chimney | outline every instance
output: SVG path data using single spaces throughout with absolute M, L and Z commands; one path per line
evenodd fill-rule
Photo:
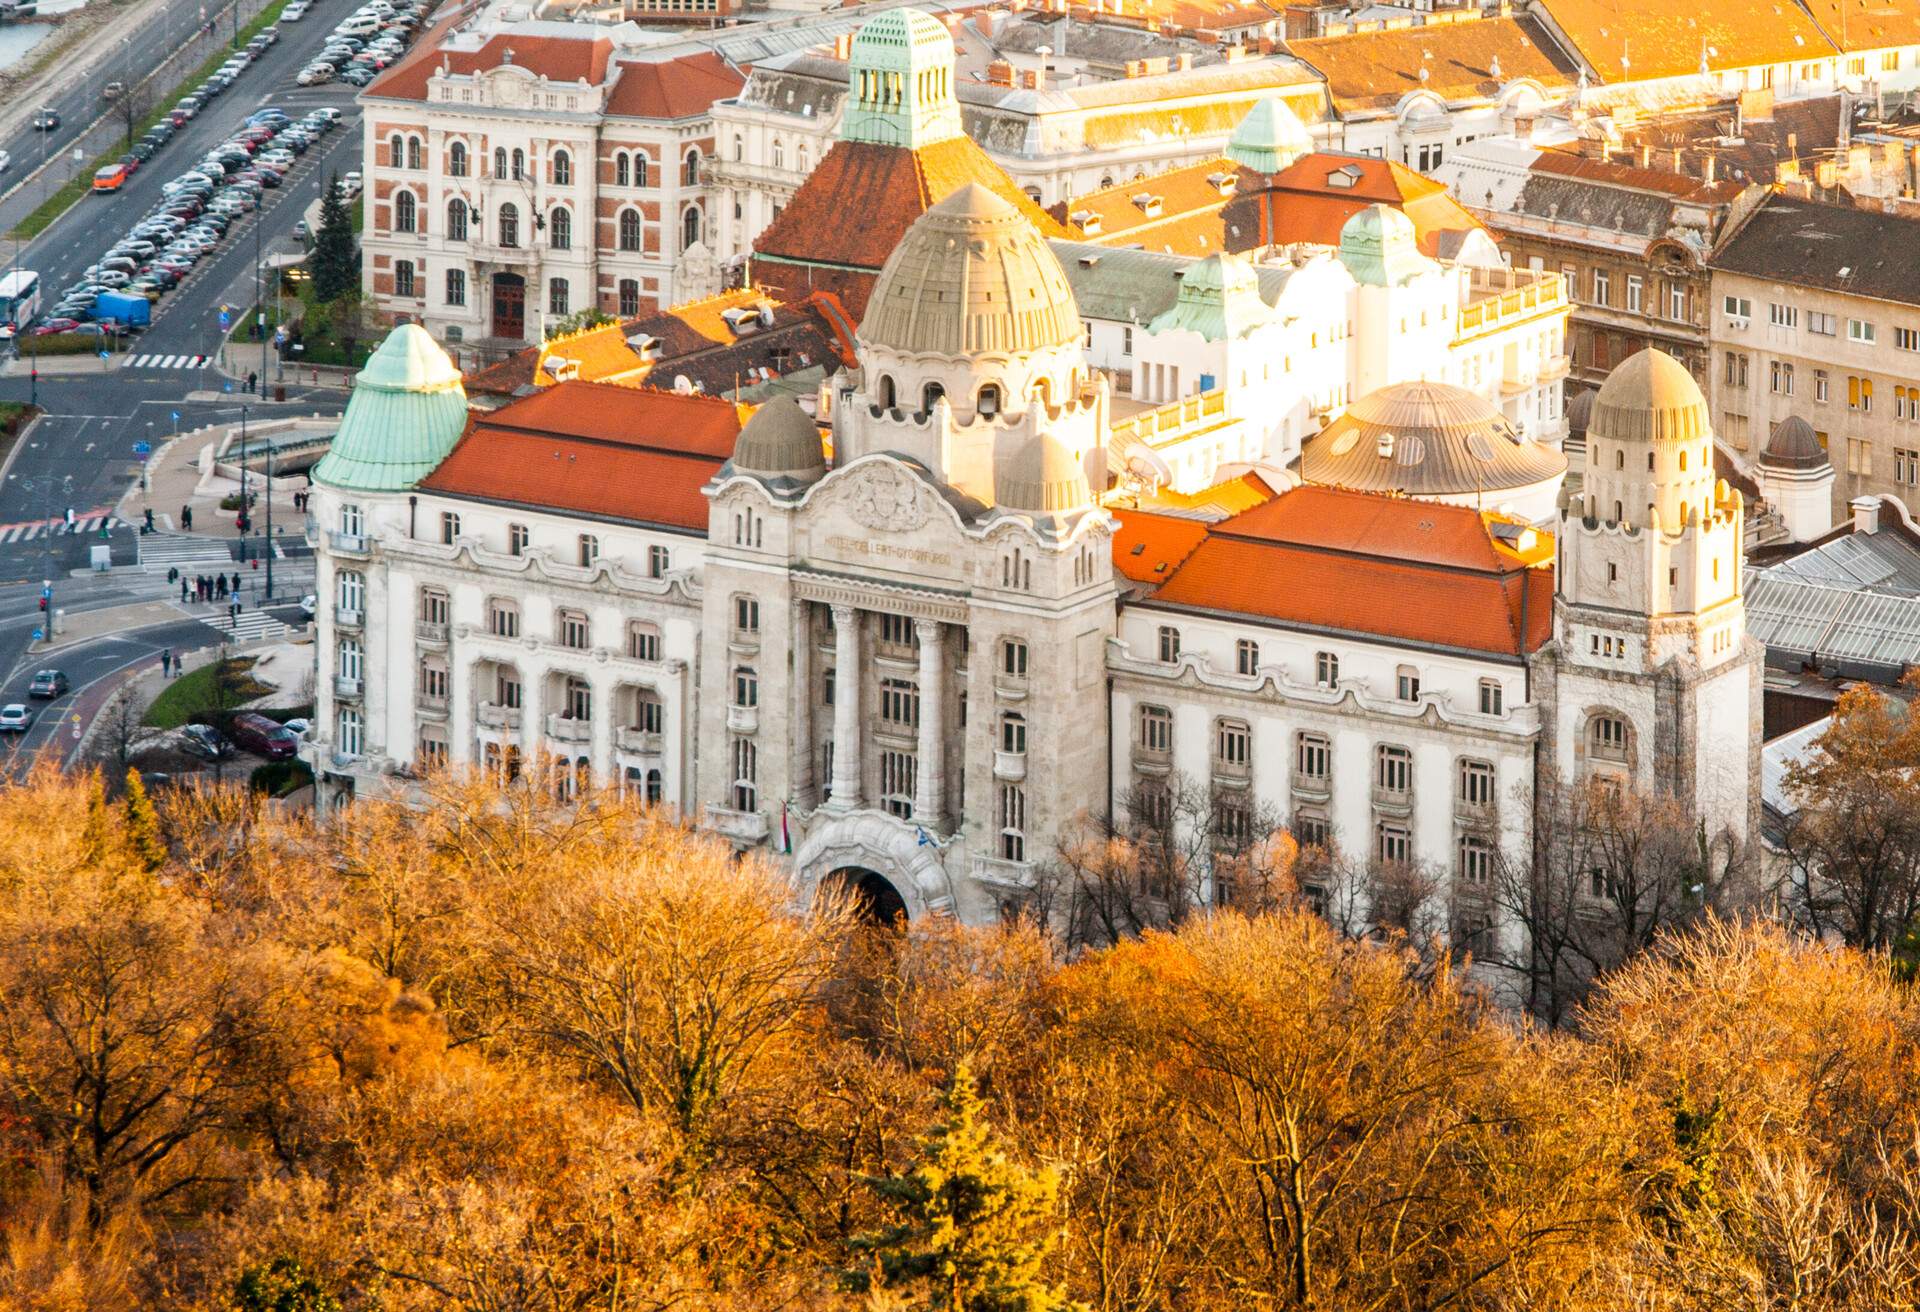
M 1183 51 L 1178 54 L 1175 67 L 1177 71 L 1189 71 L 1193 66 L 1193 53 L 1188 51 Z
M 1683 151 L 1681 147 L 1675 147 L 1673 153 L 1672 169 L 1676 174 L 1684 172 L 1683 159 Z
M 850 60 L 851 47 L 853 39 L 853 33 L 840 33 L 835 40 L 833 53 L 836 60 L 843 62 Z
M 1651 162 L 1652 146 L 1649 144 L 1642 144 L 1640 152 L 1640 167 L 1645 168 L 1651 168 Z
M 1536 117 L 1530 113 L 1517 115 L 1515 120 L 1514 135 L 1522 143 L 1531 144 L 1534 137 Z
M 1704 181 L 1709 184 L 1715 183 L 1717 178 L 1717 157 L 1709 151 L 1705 156 L 1703 161 Z
M 1007 60 L 994 60 L 987 67 L 987 81 L 989 85 L 1011 87 L 1015 85 L 1013 65 Z
M 1870 534 L 1878 532 L 1880 525 L 1880 499 L 1876 496 L 1863 496 L 1852 500 L 1850 504 L 1853 521 L 1853 531 Z

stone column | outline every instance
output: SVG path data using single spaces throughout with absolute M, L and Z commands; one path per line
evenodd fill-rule
M 449 673 L 448 717 L 449 763 L 458 766 L 477 765 L 475 725 L 475 693 L 472 663 L 466 659 L 456 642 L 450 641 L 447 654 Z
M 853 606 L 837 605 L 832 607 L 836 639 L 836 670 L 834 732 L 834 758 L 831 802 L 835 808 L 845 810 L 857 809 L 862 803 L 861 790 L 862 762 L 860 725 L 861 677 L 861 612 Z
M 945 789 L 944 772 L 944 709 L 946 696 L 945 677 L 944 624 L 938 620 L 916 619 L 915 626 L 919 657 L 919 717 L 916 784 L 913 809 L 915 821 L 932 832 L 939 832 L 943 817 Z
M 811 633 L 811 603 L 800 599 L 794 603 L 791 631 L 793 657 L 789 704 L 792 709 L 792 736 L 789 754 L 791 782 L 790 791 L 797 805 L 806 808 L 816 804 L 813 718 L 811 700 L 815 653 Z

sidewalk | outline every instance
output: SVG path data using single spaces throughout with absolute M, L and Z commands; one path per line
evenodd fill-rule
M 182 434 L 160 445 L 148 458 L 144 482 L 131 487 L 117 507 L 118 516 L 139 528 L 149 508 L 154 512 L 156 527 L 217 539 L 239 538 L 238 509 L 221 509 L 221 499 L 240 491 L 239 481 L 208 472 L 219 443 L 239 424 L 218 424 Z M 304 474 L 274 479 L 272 489 L 274 538 L 297 538 L 304 530 L 305 513 L 295 508 L 294 495 L 308 487 Z M 249 478 L 246 489 L 255 497 L 250 536 L 258 536 L 266 527 L 267 512 L 265 479 Z M 182 509 L 191 509 L 192 524 L 189 530 L 180 518 Z

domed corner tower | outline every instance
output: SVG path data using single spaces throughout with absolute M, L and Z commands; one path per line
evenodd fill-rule
M 1084 329 L 1065 272 L 1043 238 L 1017 209 L 982 186 L 969 183 L 915 221 L 881 271 L 857 335 L 858 388 L 835 409 L 836 465 L 882 450 L 914 459 L 937 479 L 985 505 L 994 504 L 994 458 L 1013 432 L 1030 438 L 1043 430 L 1088 463 L 1089 483 L 1103 489 L 1107 396 L 1105 380 L 1090 373 L 1083 356 Z
M 1315 151 L 1315 144 L 1309 131 L 1292 109 L 1279 96 L 1268 96 L 1258 101 L 1235 127 L 1225 153 L 1237 163 L 1257 173 L 1270 176 L 1281 172 L 1303 156 Z
M 1713 474 L 1713 439 L 1706 400 L 1686 368 L 1666 353 L 1648 348 L 1613 371 L 1593 399 L 1581 491 L 1562 499 L 1552 637 L 1533 658 L 1548 747 L 1542 758 L 1563 781 L 1601 780 L 1641 793 L 1674 797 L 1716 838 L 1729 834 L 1743 850 L 1758 836 L 1763 650 L 1745 634 L 1742 583 L 1744 507 L 1742 496 Z

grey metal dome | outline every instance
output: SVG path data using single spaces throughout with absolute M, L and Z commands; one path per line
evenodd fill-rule
M 1830 465 L 1828 454 L 1821 446 L 1815 431 L 1806 420 L 1798 416 L 1790 416 L 1775 427 L 1761 458 L 1761 465 L 1774 468 L 1812 470 Z
M 823 476 L 826 468 L 820 430 L 793 397 L 783 394 L 760 406 L 739 433 L 732 458 L 733 470 L 766 478 L 788 478 L 800 481 L 813 481 Z
M 1593 389 L 1583 389 L 1573 396 L 1567 405 L 1565 416 L 1570 436 L 1585 437 L 1591 418 L 1595 393 Z
M 1465 389 L 1444 383 L 1418 381 L 1392 385 L 1363 396 L 1303 447 L 1300 469 L 1305 482 L 1364 491 L 1435 497 L 1505 492 L 1534 486 L 1565 475 L 1568 461 L 1562 453 L 1519 438 L 1507 418 L 1487 400 Z

